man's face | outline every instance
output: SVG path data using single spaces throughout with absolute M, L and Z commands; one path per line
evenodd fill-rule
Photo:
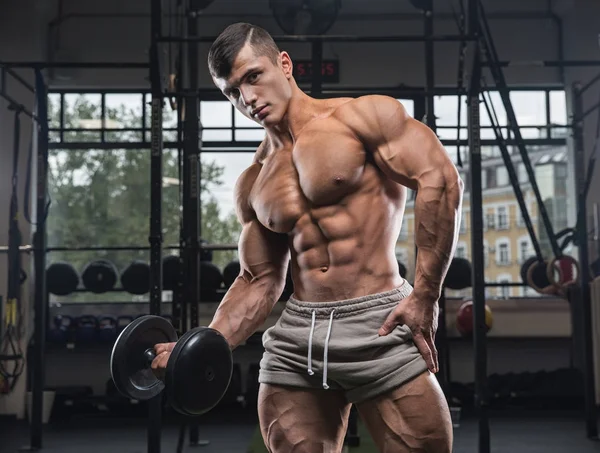
M 234 61 L 230 75 L 226 78 L 213 78 L 214 83 L 240 112 L 250 119 L 265 127 L 276 125 L 280 122 L 286 113 L 288 104 L 292 94 L 292 90 L 289 82 L 292 72 L 292 63 L 286 52 L 281 52 L 276 65 L 266 56 L 256 57 L 251 46 L 247 43 L 240 51 Z

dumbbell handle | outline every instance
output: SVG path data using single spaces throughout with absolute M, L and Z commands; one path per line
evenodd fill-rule
M 156 354 L 153 348 L 148 348 L 144 353 L 144 358 L 145 358 L 147 362 L 147 366 L 150 367 L 151 364 L 154 359 L 155 359 L 156 355 Z

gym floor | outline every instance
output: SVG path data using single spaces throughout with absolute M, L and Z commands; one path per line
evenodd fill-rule
M 600 442 L 586 439 L 584 417 L 579 411 L 538 411 L 505 410 L 490 413 L 491 453 L 591 453 L 600 451 Z M 45 425 L 43 451 L 50 453 L 105 453 L 110 450 L 119 453 L 142 453 L 147 451 L 145 420 L 138 418 L 79 417 L 65 421 Z M 201 451 L 205 453 L 266 453 L 259 434 L 255 412 L 238 410 L 221 410 L 204 417 L 200 424 L 200 439 L 210 440 L 210 445 L 192 449 L 187 441 L 184 451 Z M 474 453 L 478 451 L 478 430 L 477 417 L 463 413 L 459 427 L 455 428 L 454 453 Z M 16 452 L 19 448 L 28 445 L 29 435 L 28 425 L 23 421 L 0 422 L 0 452 Z M 175 452 L 180 426 L 172 421 L 163 425 L 161 452 Z M 357 453 L 377 453 L 376 449 L 367 433 L 359 426 L 361 445 L 346 451 Z

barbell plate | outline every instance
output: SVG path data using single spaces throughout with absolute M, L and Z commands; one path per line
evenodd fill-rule
M 224 395 L 230 383 L 233 367 L 233 360 L 230 346 L 222 335 L 216 330 L 206 327 L 199 327 L 189 331 L 180 338 L 172 352 L 168 362 L 165 377 L 166 389 L 170 405 L 177 411 L 188 416 L 198 416 L 204 414 L 217 405 Z
M 148 349 L 153 349 L 156 344 L 173 342 L 177 341 L 177 333 L 170 322 L 159 316 L 149 315 L 138 318 L 126 326 L 117 338 L 112 351 L 110 361 L 111 376 L 117 389 L 125 396 L 132 399 L 144 401 L 153 398 L 164 390 L 164 383 L 155 376 L 150 367 L 143 353 Z

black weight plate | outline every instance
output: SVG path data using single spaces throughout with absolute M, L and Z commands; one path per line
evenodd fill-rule
M 520 271 L 520 275 L 523 283 L 529 283 L 527 277 L 528 272 L 529 268 L 534 262 L 538 261 L 537 257 L 536 256 L 532 256 L 525 260 L 522 265 Z
M 144 354 L 147 349 L 153 349 L 157 343 L 177 342 L 177 334 L 172 324 L 162 317 L 150 315 L 138 318 L 127 325 L 117 338 L 112 351 L 110 361 L 111 375 L 116 387 L 123 395 L 136 400 L 148 400 L 159 394 L 164 388 L 164 383 L 154 375 Z
M 231 350 L 225 338 L 216 330 L 205 327 L 199 327 L 189 331 L 180 338 L 172 352 L 168 362 L 165 377 L 166 389 L 171 406 L 180 413 L 190 416 L 198 416 L 204 414 L 217 405 L 226 392 L 232 376 L 233 362 Z

